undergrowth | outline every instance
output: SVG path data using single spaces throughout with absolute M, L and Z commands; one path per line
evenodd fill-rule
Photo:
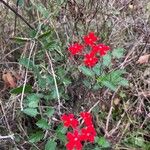
M 1 59 L 0 66 L 2 76 L 0 84 L 1 89 L 0 104 L 1 108 L 0 129 L 0 149 L 15 149 L 62 150 L 67 148 L 69 150 L 75 148 L 87 150 L 116 149 L 120 150 L 127 149 L 141 149 L 146 150 L 150 149 L 150 136 L 149 138 L 150 127 L 148 123 L 150 116 L 149 94 L 145 95 L 149 90 L 149 63 L 137 64 L 138 58 L 142 55 L 149 53 L 150 32 L 149 23 L 150 3 L 147 1 L 138 2 L 134 1 L 127 2 L 123 1 L 103 1 L 99 2 L 91 1 L 74 1 L 58 0 L 54 1 L 44 0 L 45 1 L 35 0 L 27 1 L 23 0 L 19 0 L 15 7 L 15 1 L 8 2 L 9 7 L 0 1 L 2 15 L 0 18 L 1 32 Z M 10 7 L 14 9 L 13 15 Z

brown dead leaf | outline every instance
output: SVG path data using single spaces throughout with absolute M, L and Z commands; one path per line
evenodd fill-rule
M 2 78 L 6 87 L 15 88 L 16 86 L 16 82 L 11 73 L 9 72 L 5 72 L 7 73 L 3 73 Z
M 120 99 L 119 98 L 115 98 L 114 101 L 114 105 L 118 105 L 120 103 Z
M 137 63 L 141 64 L 148 63 L 150 56 L 150 54 L 145 54 L 147 55 L 140 56 L 137 62 Z

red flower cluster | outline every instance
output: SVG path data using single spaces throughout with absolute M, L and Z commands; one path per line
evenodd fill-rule
M 77 119 L 75 119 L 73 114 L 69 114 L 69 115 L 64 114 L 61 118 L 61 119 L 63 122 L 65 127 L 72 127 L 73 129 L 73 133 L 69 132 L 67 134 L 67 138 L 69 142 L 66 145 L 67 150 L 82 150 L 82 142 L 84 141 L 88 141 L 92 143 L 94 142 L 94 139 L 96 135 L 96 133 L 95 129 L 93 125 L 92 118 L 91 114 L 88 112 L 81 112 L 80 115 L 84 121 L 85 127 L 83 127 L 83 128 L 79 130 L 79 128 L 77 128 L 79 124 Z
M 74 45 L 69 46 L 69 48 L 68 48 L 70 52 L 73 55 L 77 55 L 75 54 L 81 53 L 86 46 L 90 46 L 91 50 L 89 53 L 84 56 L 84 64 L 88 67 L 93 67 L 98 61 L 97 54 L 98 52 L 100 56 L 104 56 L 107 52 L 109 49 L 110 51 L 110 47 L 105 45 L 106 44 L 96 44 L 96 42 L 100 39 L 93 33 L 95 32 L 90 32 L 89 34 L 83 37 L 84 44 L 83 45 L 78 43 L 72 44 Z

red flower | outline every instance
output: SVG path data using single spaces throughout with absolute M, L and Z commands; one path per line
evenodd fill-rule
M 92 117 L 90 113 L 88 112 L 81 112 L 80 115 L 83 119 L 86 126 L 93 126 L 92 119 Z
M 74 133 L 68 132 L 67 134 L 67 138 L 69 142 L 66 144 L 67 150 L 82 150 L 81 138 L 78 132 L 79 131 L 74 131 Z
M 74 118 L 74 115 L 72 114 L 66 115 L 64 114 L 61 118 L 61 119 L 64 123 L 64 126 L 68 127 L 71 126 L 72 128 L 76 128 L 78 125 L 78 120 Z
M 84 64 L 89 67 L 93 67 L 98 61 L 98 58 L 94 56 L 91 54 L 86 54 L 84 60 Z
M 94 139 L 96 135 L 96 132 L 93 126 L 90 126 L 86 127 L 82 129 L 81 130 L 81 140 L 83 141 L 87 141 L 94 142 Z
M 74 55 L 82 51 L 83 47 L 82 45 L 78 43 L 75 43 L 68 48 L 71 54 Z
M 86 44 L 91 46 L 91 45 L 95 44 L 95 43 L 98 39 L 97 35 L 96 37 L 94 33 L 95 32 L 90 32 L 88 35 L 83 37 L 84 41 Z
M 92 53 L 96 54 L 98 51 L 102 57 L 103 56 L 108 52 L 106 51 L 110 50 L 110 47 L 103 44 L 99 44 L 92 47 Z

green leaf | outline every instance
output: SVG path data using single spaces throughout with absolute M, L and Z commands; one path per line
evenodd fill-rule
M 92 86 L 90 81 L 88 80 L 83 80 L 83 84 L 88 88 L 90 89 Z
M 103 150 L 101 148 L 97 146 L 97 147 L 94 148 L 94 150 Z
M 34 143 L 35 143 L 39 141 L 44 137 L 44 133 L 41 131 L 37 131 L 37 132 L 30 135 L 29 138 L 29 142 Z
M 35 117 L 38 113 L 37 109 L 35 108 L 25 108 L 23 111 L 24 113 L 32 117 Z
M 80 66 L 79 69 L 84 75 L 92 77 L 96 74 L 92 71 L 92 70 L 84 66 Z
M 109 88 L 114 91 L 115 91 L 118 86 L 128 86 L 128 81 L 124 78 L 121 76 L 126 72 L 123 70 L 115 70 L 117 71 L 113 71 L 108 74 L 101 76 L 97 79 L 98 83 L 100 83 L 100 84 Z
M 37 3 L 37 1 L 33 0 L 31 0 L 31 1 L 38 11 L 46 18 L 48 17 L 50 13 L 49 12 L 46 8 L 42 3 Z
M 38 94 L 33 93 L 27 96 L 27 103 L 28 107 L 30 107 L 34 108 L 38 107 L 38 104 L 40 100 L 40 96 L 39 98 Z
M 57 133 L 57 138 L 63 142 L 65 143 L 67 140 L 66 135 L 62 133 Z
M 53 30 L 49 30 L 45 32 L 38 36 L 38 39 L 42 39 L 51 35 L 52 31 Z
M 24 4 L 24 0 L 18 0 L 18 6 L 23 6 Z
M 102 67 L 101 63 L 97 63 L 92 69 L 96 75 L 100 75 L 102 68 Z
M 107 55 L 103 56 L 103 61 L 102 66 L 104 66 L 109 67 L 111 64 L 111 56 L 109 52 Z
M 57 128 L 56 130 L 57 138 L 62 141 L 65 142 L 67 141 L 65 134 L 66 134 L 67 130 L 68 129 L 62 126 L 64 125 L 60 124 Z
M 125 87 L 129 86 L 129 84 L 128 80 L 127 80 L 124 78 L 123 77 L 119 83 L 119 85 L 125 86 Z
M 43 89 L 46 88 L 46 78 L 40 77 L 38 77 L 38 83 L 39 87 Z
M 97 141 L 98 145 L 99 145 L 103 148 L 109 148 L 110 147 L 110 143 L 103 137 L 101 137 L 98 139 L 98 143 Z
M 11 90 L 10 93 L 15 94 L 21 94 L 23 89 L 23 86 L 18 87 L 16 88 Z M 26 85 L 24 91 L 24 93 L 27 93 L 32 92 L 32 86 L 30 85 Z
M 45 150 L 56 150 L 56 147 L 57 143 L 56 142 L 52 140 L 48 140 L 45 146 Z
M 103 81 L 101 82 L 102 84 L 103 85 L 110 89 L 114 91 L 116 91 L 117 87 L 111 83 L 112 82 L 105 80 L 107 81 Z
M 54 108 L 51 107 L 47 108 L 47 109 L 45 113 L 48 117 L 52 117 L 52 116 L 54 113 Z
M 122 57 L 123 57 L 124 51 L 124 49 L 122 48 L 117 48 L 113 50 L 112 53 L 112 54 L 114 58 L 118 58 L 118 59 Z
M 56 1 L 58 5 L 62 5 L 65 1 L 66 0 L 56 0 Z
M 50 128 L 50 126 L 45 119 L 40 119 L 42 120 L 39 120 L 36 124 L 38 127 L 43 129 L 46 130 Z
M 50 99 L 57 99 L 57 95 L 56 88 L 54 86 L 50 94 Z M 59 94 L 60 94 L 60 93 L 59 92 Z
M 70 84 L 71 84 L 71 80 L 67 78 L 64 77 L 62 82 L 63 82 L 64 85 L 67 86 Z
M 20 57 L 19 63 L 25 67 L 29 69 L 33 69 L 33 65 L 34 67 L 33 62 L 34 61 L 28 60 L 30 59 L 26 57 L 22 57 L 21 59 Z
M 67 130 L 68 129 L 61 124 L 59 124 L 56 130 L 57 135 L 59 133 L 66 134 Z
M 145 144 L 144 138 L 142 137 L 136 137 L 134 138 L 135 144 L 136 145 L 140 147 L 143 147 Z

